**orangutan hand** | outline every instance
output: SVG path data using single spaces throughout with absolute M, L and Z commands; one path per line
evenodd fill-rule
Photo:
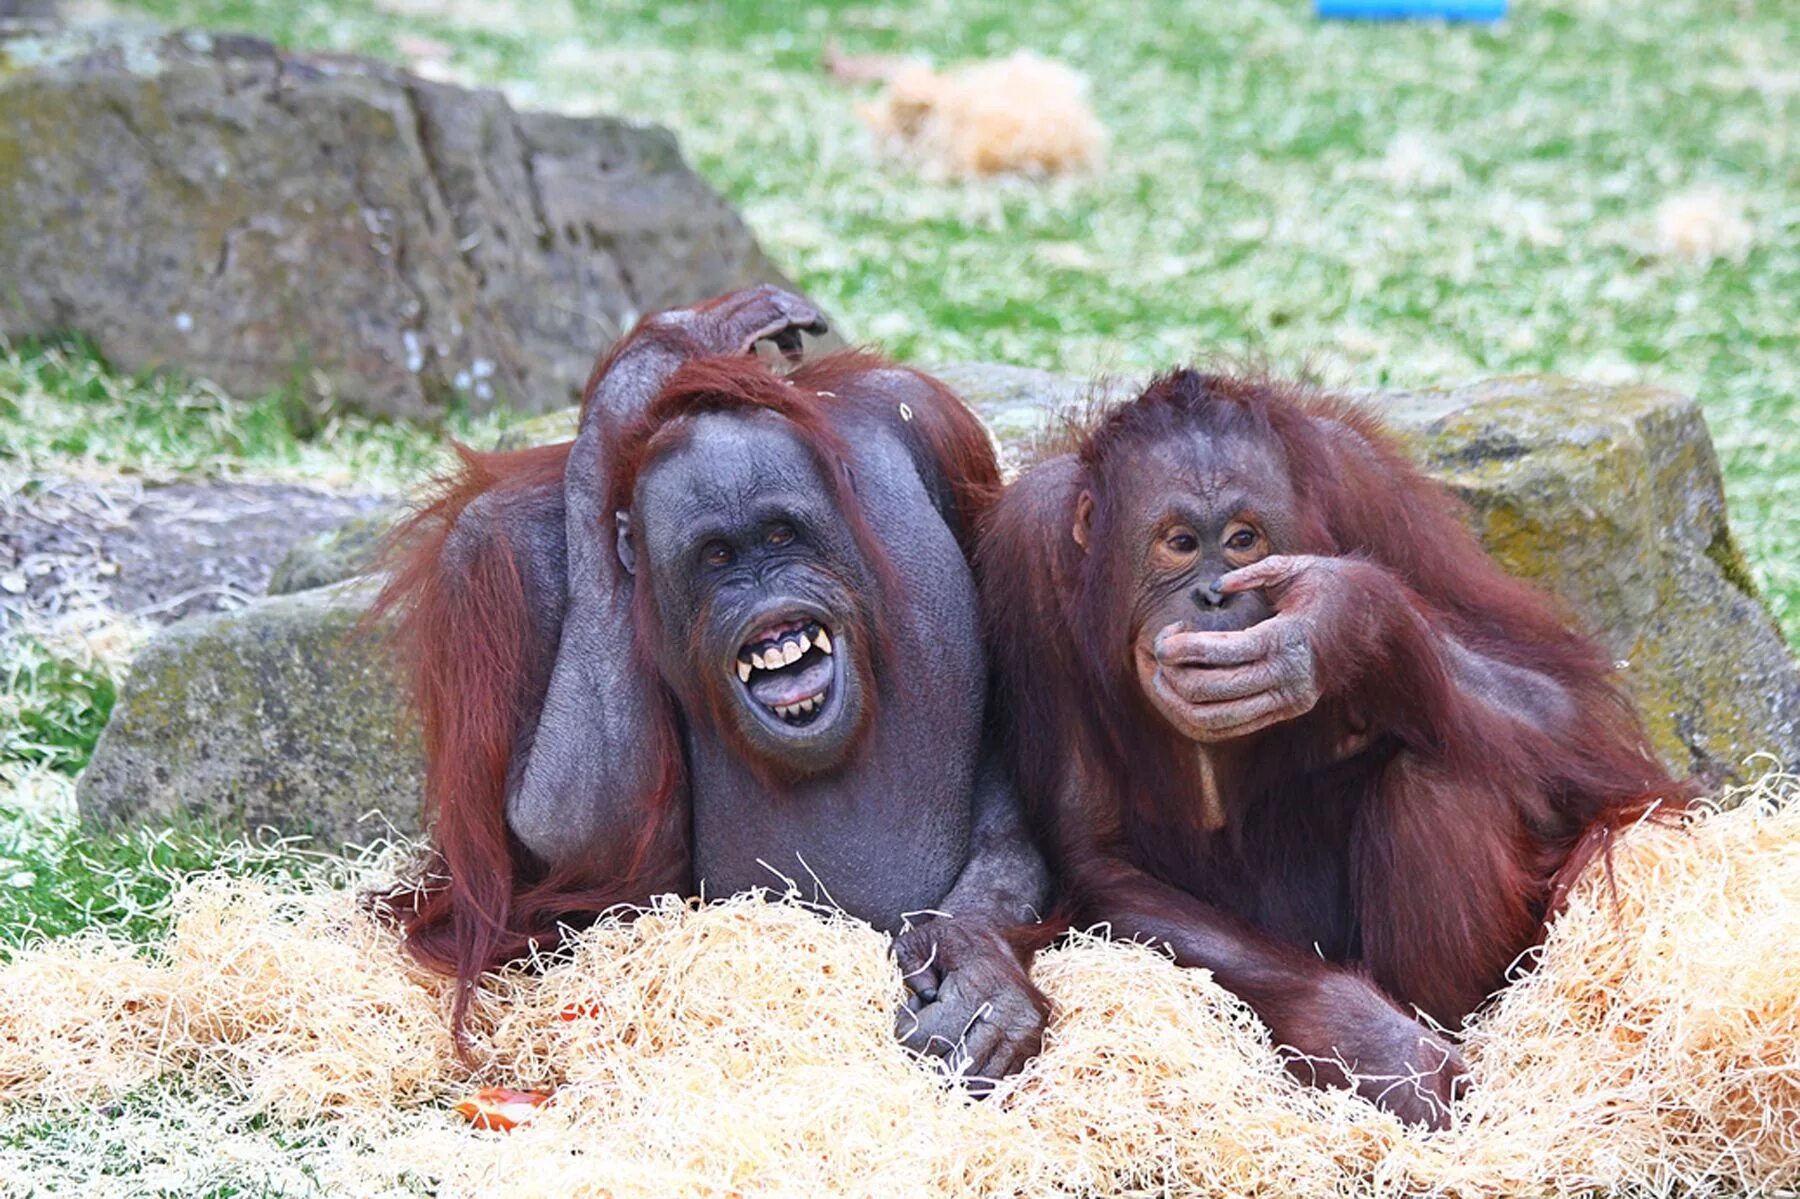
M 972 917 L 930 916 L 896 937 L 894 954 L 910 993 L 897 1019 L 897 1034 L 902 1043 L 918 1052 L 942 1059 L 947 1070 L 979 1094 L 989 1093 L 998 1079 L 1015 1072 L 1040 1051 L 1049 1002 L 1031 983 L 1017 953 L 994 924 Z
M 1151 698 L 1177 728 L 1195 741 L 1216 742 L 1238 738 L 1302 716 L 1314 709 L 1322 695 L 1321 662 L 1331 648 L 1358 639 L 1363 630 L 1385 620 L 1380 606 L 1401 602 L 1399 591 L 1380 567 L 1354 558 L 1275 555 L 1233 571 L 1220 580 L 1219 589 L 1227 594 L 1259 590 L 1265 593 L 1274 614 L 1240 631 L 1186 631 L 1174 624 L 1157 635 L 1154 646 L 1157 668 L 1151 680 Z
M 654 319 L 680 322 L 684 333 L 700 342 L 703 352 L 716 354 L 751 353 L 760 342 L 768 341 L 790 360 L 797 359 L 802 349 L 802 333 L 821 335 L 829 330 L 824 314 L 802 297 L 767 283 L 718 296 L 691 309 L 675 310 Z
M 1312 1085 L 1351 1086 L 1364 1098 L 1406 1122 L 1436 1130 L 1450 1127 L 1451 1103 L 1466 1087 L 1467 1066 L 1455 1045 L 1400 1008 L 1369 981 L 1349 972 L 1335 972 L 1313 997 L 1295 1005 L 1283 1027 L 1272 1029 L 1291 1073 Z

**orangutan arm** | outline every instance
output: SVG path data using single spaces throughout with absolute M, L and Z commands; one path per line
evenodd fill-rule
M 1365 976 L 1283 942 L 1242 919 L 1163 882 L 1118 856 L 1083 852 L 1067 862 L 1068 884 L 1083 919 L 1108 925 L 1114 937 L 1141 940 L 1167 947 L 1179 965 L 1209 969 L 1218 983 L 1248 1003 L 1266 1023 L 1290 1071 L 1303 1080 L 1331 1086 L 1354 1085 L 1359 1093 L 1410 1122 L 1442 1127 L 1448 1123 L 1448 1104 L 1464 1068 L 1456 1049 L 1399 1008 Z
M 653 681 L 637 668 L 628 577 L 615 551 L 615 519 L 605 507 L 611 481 L 605 476 L 604 449 L 623 423 L 647 406 L 681 362 L 702 354 L 749 352 L 763 339 L 797 350 L 801 331 L 824 331 L 824 319 L 806 300 L 766 285 L 729 294 L 693 308 L 658 314 L 641 321 L 595 374 L 563 479 L 566 558 L 563 578 L 553 581 L 568 597 L 553 666 L 525 761 L 514 765 L 506 819 L 521 842 L 552 867 L 579 871 L 583 862 L 609 861 L 608 850 L 641 833 L 642 807 L 636 800 L 665 788 L 677 747 L 646 735 L 646 716 L 659 710 Z M 666 872 L 662 885 L 683 886 L 682 871 Z
M 1013 1072 L 1038 1052 L 1050 1004 L 1028 979 L 1032 940 L 1021 931 L 1041 919 L 1049 891 L 1049 873 L 1025 826 L 1015 790 L 998 756 L 989 754 L 977 772 L 968 863 L 936 912 L 921 917 L 896 939 L 894 953 L 908 987 L 908 999 L 899 1019 L 900 1038 L 914 1049 L 943 1058 L 981 1084 Z

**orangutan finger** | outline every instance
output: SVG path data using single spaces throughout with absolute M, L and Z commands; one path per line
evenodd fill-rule
M 804 300 L 776 292 L 770 304 L 752 305 L 753 311 L 742 314 L 733 314 L 733 319 L 747 319 L 759 322 L 740 339 L 743 352 L 751 352 L 761 341 L 771 341 L 786 356 L 797 354 L 802 344 L 801 333 L 821 335 L 829 330 L 824 316 Z
M 895 1022 L 895 1038 L 903 1045 L 919 1051 L 922 1047 L 921 1043 L 923 1039 L 921 1013 L 924 1005 L 918 1001 L 916 995 L 909 994 L 897 1012 Z
M 930 1056 L 945 1058 L 954 1054 L 977 1024 L 986 1005 L 969 1001 L 968 996 L 960 994 L 953 979 L 945 988 L 945 997 L 938 1002 L 927 1006 L 919 1012 L 919 1027 L 914 1037 L 906 1042 L 911 1047 Z
M 1001 1076 L 993 1071 L 996 1060 L 1004 1061 L 1008 1036 L 1005 1027 L 991 1019 L 981 1018 L 975 1022 L 963 1039 L 960 1052 L 963 1077 L 968 1082 L 984 1082 L 990 1085 Z
M 1282 692 L 1272 690 L 1259 693 L 1248 698 L 1220 703 L 1191 705 L 1187 712 L 1194 726 L 1214 735 L 1227 737 L 1245 735 L 1292 715 L 1293 700 Z
M 895 941 L 894 954 L 905 984 L 911 994 L 918 997 L 922 1003 L 928 1004 L 936 1001 L 942 982 L 943 963 L 940 958 L 938 943 L 935 938 L 912 932 L 903 935 Z
M 1013 1032 L 1006 1032 L 978 1068 L 977 1073 L 984 1078 L 997 1081 L 1018 1072 L 1037 1053 L 1041 1042 L 1035 1037 L 1018 1035 Z
M 1176 667 L 1163 669 L 1174 693 L 1187 703 L 1197 705 L 1242 700 L 1281 686 L 1285 678 L 1272 659 L 1264 658 L 1254 663 L 1239 667 L 1206 668 Z
M 1246 665 L 1267 657 L 1275 646 L 1275 639 L 1268 630 L 1266 622 L 1242 631 L 1166 632 L 1158 636 L 1154 645 L 1157 661 L 1166 666 L 1226 667 Z
M 1151 681 L 1152 697 L 1171 722 L 1193 739 L 1205 741 L 1224 741 L 1278 722 L 1286 717 L 1279 712 L 1281 705 L 1273 692 L 1264 692 L 1249 699 L 1220 704 L 1195 705 L 1184 700 L 1174 691 L 1165 673 L 1158 671 Z
M 1292 555 L 1272 555 L 1227 573 L 1217 581 L 1219 591 L 1230 594 L 1290 584 L 1303 567 L 1303 558 Z

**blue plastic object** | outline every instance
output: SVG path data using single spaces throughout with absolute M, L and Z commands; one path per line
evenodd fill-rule
M 1494 22 L 1504 18 L 1507 8 L 1507 0 L 1314 0 L 1317 17 L 1328 19 L 1393 20 L 1431 19 L 1465 22 Z

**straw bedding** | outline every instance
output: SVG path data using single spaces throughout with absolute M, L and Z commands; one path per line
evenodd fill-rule
M 504 974 L 479 998 L 476 1063 L 460 1064 L 445 1035 L 450 986 L 409 966 L 393 935 L 358 912 L 351 886 L 200 877 L 177 893 L 170 937 L 147 955 L 95 935 L 34 945 L 0 968 L 0 1192 L 192 1193 L 223 1184 L 288 1194 L 849 1196 L 1192 1195 L 1762 1193 L 1800 1185 L 1800 804 L 1787 804 L 1800 780 L 1776 776 L 1681 828 L 1638 827 L 1616 853 L 1616 892 L 1600 870 L 1584 882 L 1542 951 L 1541 964 L 1482 1014 L 1466 1043 L 1477 1084 L 1446 1134 L 1415 1133 L 1348 1094 L 1305 1090 L 1284 1076 L 1259 1022 L 1201 972 L 1179 970 L 1152 949 L 1081 937 L 1042 956 L 1036 975 L 1059 1009 L 1042 1057 L 995 1099 L 976 1103 L 934 1077 L 891 1039 L 900 984 L 876 932 L 795 902 L 743 897 L 700 910 L 666 901 L 631 923 L 596 926 L 539 971 Z M 448 1111 L 457 1098 L 484 1082 L 556 1091 L 535 1119 L 512 1134 L 473 1130 Z
M 941 73 L 921 64 L 906 64 L 895 71 L 881 94 L 857 111 L 884 146 L 903 159 L 911 160 L 929 177 L 974 177 L 1004 174 L 1041 176 L 1086 170 L 1098 166 L 1106 145 L 1106 133 L 1089 104 L 1086 79 L 1065 65 L 1022 50 L 1007 58 L 968 63 Z

